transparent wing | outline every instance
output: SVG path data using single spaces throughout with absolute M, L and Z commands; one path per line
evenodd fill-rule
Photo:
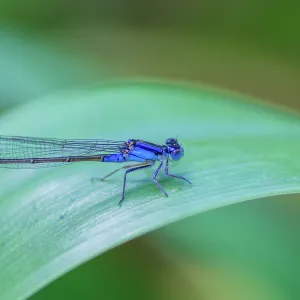
M 82 160 L 89 157 L 91 158 L 111 153 L 119 153 L 125 142 L 121 141 L 104 140 L 98 139 L 93 140 L 85 139 L 72 140 L 41 138 L 10 136 L 0 136 L 0 168 L 32 168 L 51 167 L 69 163 L 68 158 L 80 157 Z M 45 158 L 45 162 L 36 164 L 29 162 L 33 160 L 36 159 L 41 161 Z

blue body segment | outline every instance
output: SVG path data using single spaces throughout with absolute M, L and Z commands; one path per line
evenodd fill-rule
M 153 160 L 158 160 L 158 155 L 157 153 L 153 151 L 145 150 L 144 148 L 137 146 L 129 154 L 127 160 L 130 161 L 141 161 L 139 162 Z
M 163 146 L 161 146 L 151 143 L 144 141 L 138 141 L 135 143 L 135 147 L 134 150 L 141 149 L 142 151 L 146 151 L 150 153 L 154 153 L 158 155 L 158 154 L 162 155 L 164 153 L 164 149 Z M 132 142 L 132 140 L 129 140 L 129 142 Z
M 162 146 L 157 145 L 147 142 L 144 141 L 128 140 L 127 144 L 130 145 L 134 145 L 134 147 L 130 146 L 123 149 L 122 153 L 118 154 L 106 155 L 103 157 L 103 161 L 106 162 L 118 162 L 133 161 L 140 162 L 155 161 L 159 160 L 159 156 L 166 156 L 164 149 Z
M 174 175 L 169 173 L 169 161 L 173 160 L 177 161 L 184 156 L 184 150 L 177 140 L 173 138 L 167 139 L 165 145 L 159 145 L 142 140 L 130 139 L 126 142 L 121 141 L 103 140 L 68 140 L 43 138 L 8 136 L 0 136 L 0 167 L 9 168 L 30 168 L 49 167 L 82 161 L 91 161 L 121 163 L 127 162 L 137 162 L 136 164 L 124 166 L 106 175 L 102 180 L 107 178 L 122 169 L 126 170 L 124 174 L 122 198 L 119 203 L 120 207 L 125 197 L 126 182 L 128 173 L 146 168 L 152 167 L 157 162 L 160 164 L 153 174 L 152 179 L 159 189 L 167 196 L 169 196 L 157 180 L 157 176 L 163 168 L 167 176 L 184 180 L 189 183 L 192 183 L 182 176 Z
M 110 162 L 119 163 L 126 162 L 126 158 L 122 155 L 124 154 L 113 154 L 109 155 L 103 157 L 103 162 Z

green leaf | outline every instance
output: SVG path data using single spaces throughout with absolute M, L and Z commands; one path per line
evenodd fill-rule
M 122 171 L 105 182 L 91 182 L 90 177 L 101 177 L 120 165 L 95 163 L 80 163 L 63 167 L 38 170 L 1 170 L 0 211 L 0 299 L 23 299 L 71 269 L 103 252 L 138 236 L 172 222 L 210 209 L 265 196 L 299 192 L 300 172 L 300 163 L 298 159 L 300 128 L 298 117 L 246 100 L 239 96 L 228 95 L 215 91 L 206 91 L 201 88 L 153 83 L 126 83 L 108 85 L 91 90 L 81 90 L 54 95 L 28 103 L 3 117 L 1 134 L 70 138 L 98 138 L 124 140 L 131 138 L 145 139 L 155 143 L 163 144 L 166 138 L 178 135 L 178 139 L 185 144 L 185 158 L 172 166 L 173 173 L 184 175 L 192 181 L 193 185 L 161 176 L 160 182 L 169 193 L 168 199 L 151 183 L 151 171 L 140 172 L 129 177 L 125 203 L 120 209 L 116 206 L 121 197 Z

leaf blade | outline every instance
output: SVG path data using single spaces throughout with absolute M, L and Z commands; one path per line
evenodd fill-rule
M 299 121 L 296 117 L 230 96 L 205 91 L 195 88 L 170 85 L 139 83 L 128 83 L 104 86 L 97 90 L 76 91 L 52 96 L 27 104 L 8 115 L 8 121 L 3 128 L 3 134 L 10 134 L 64 138 L 102 138 L 117 139 L 140 138 L 163 144 L 164 140 L 178 133 L 186 146 L 186 154 L 181 163 L 174 165 L 173 173 L 184 175 L 193 182 L 192 187 L 182 182 L 161 177 L 161 182 L 171 196 L 165 199 L 149 180 L 150 172 L 146 172 L 129 179 L 125 202 L 121 210 L 117 206 L 121 190 L 122 173 L 104 183 L 91 183 L 88 178 L 103 175 L 115 167 L 109 164 L 81 164 L 48 170 L 22 171 L 0 170 L 2 186 L 0 193 L 0 259 L 3 272 L 0 276 L 0 295 L 5 299 L 23 299 L 67 271 L 109 249 L 138 236 L 167 224 L 202 211 L 251 199 L 278 194 L 300 192 L 300 163 L 296 160 L 300 147 L 297 141 L 300 135 Z

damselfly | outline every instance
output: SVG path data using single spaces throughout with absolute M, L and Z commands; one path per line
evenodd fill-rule
M 177 161 L 183 157 L 184 153 L 184 149 L 175 138 L 171 138 L 167 139 L 165 145 L 160 145 L 137 139 L 130 139 L 126 142 L 122 141 L 105 140 L 97 139 L 93 140 L 87 139 L 78 139 L 71 140 L 27 137 L 11 136 L 0 136 L 0 168 L 29 168 L 52 167 L 80 161 L 90 161 L 123 163 L 132 161 L 138 163 L 123 166 L 104 176 L 101 180 L 104 180 L 122 169 L 126 170 L 124 174 L 122 196 L 119 206 L 124 202 L 127 176 L 131 172 L 154 166 L 157 161 L 159 165 L 154 172 L 152 178 L 157 187 L 168 197 L 168 194 L 157 180 L 158 173 L 164 168 L 165 174 L 170 177 L 181 179 L 191 184 L 191 182 L 182 176 L 175 175 L 169 173 L 169 159 Z

